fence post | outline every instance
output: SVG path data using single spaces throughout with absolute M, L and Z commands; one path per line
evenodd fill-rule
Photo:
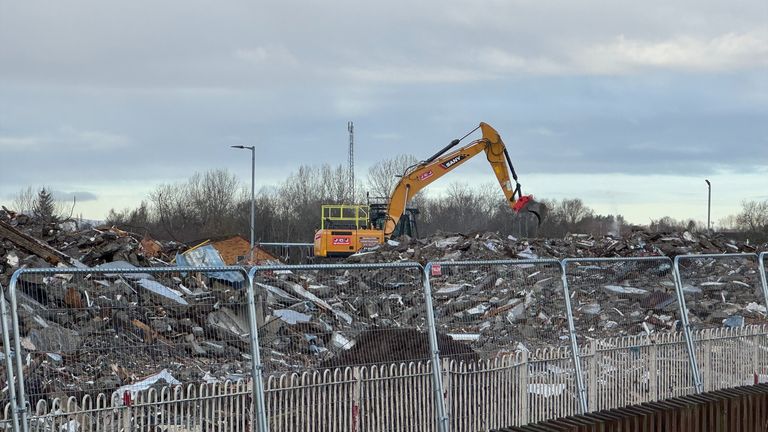
M 704 389 L 700 373 L 699 367 L 697 362 L 695 349 L 692 338 L 690 325 L 688 319 L 688 312 L 684 296 L 682 281 L 679 269 L 679 260 L 682 255 L 677 255 L 673 262 L 673 273 L 678 301 L 679 311 L 681 315 L 680 318 L 683 325 L 684 334 L 689 356 L 689 363 L 696 393 L 702 393 Z
M 520 411 L 520 421 L 518 425 L 522 426 L 527 424 L 529 420 L 529 393 L 528 389 L 529 379 L 529 350 L 522 350 L 521 355 L 521 361 L 517 366 L 519 373 L 519 389 L 518 404 Z
M 759 384 L 759 377 L 760 373 L 759 368 L 759 343 L 754 331 L 750 329 L 750 334 L 748 337 L 750 340 L 752 347 L 752 362 L 754 377 L 755 377 L 754 382 L 755 385 Z
M 361 414 L 362 384 L 361 374 L 359 365 L 353 368 L 354 387 L 353 390 L 352 413 L 352 431 L 356 432 L 360 430 L 361 420 Z
M 711 354 L 711 339 L 712 333 L 709 329 L 706 329 L 695 332 L 698 336 L 698 343 L 694 342 L 695 344 L 699 346 L 702 353 L 703 354 L 699 360 L 700 365 L 699 366 L 702 391 L 706 391 L 708 385 L 710 390 L 714 388 L 712 384 L 711 373 L 712 366 L 710 352 Z
M 598 367 L 597 340 L 591 340 L 588 345 L 589 367 L 588 406 L 591 411 L 596 411 L 600 409 L 598 405 L 597 396 L 598 393 L 597 384 Z
M 449 357 L 441 359 L 442 363 L 442 383 L 445 401 L 446 411 L 446 415 L 449 419 L 453 410 L 453 403 L 454 401 L 452 395 L 452 384 L 451 375 L 453 371 L 451 367 L 452 361 Z
M 765 261 L 768 256 L 768 252 L 761 252 L 758 257 L 758 265 L 764 298 L 764 303 L 768 309 L 768 282 L 766 272 Z
M 648 402 L 659 401 L 658 386 L 658 346 L 655 340 L 649 338 L 649 371 L 649 386 L 648 390 L 649 394 L 649 398 Z
M 254 267 L 247 274 L 247 284 L 248 320 L 249 324 L 252 361 L 251 362 L 251 370 L 253 381 L 253 387 L 252 391 L 255 411 L 255 421 L 258 432 L 269 432 L 268 420 L 265 405 L 265 399 L 262 371 L 263 367 L 261 363 L 258 336 L 257 309 L 255 302 L 254 275 L 261 267 Z
M 20 431 L 25 432 L 29 432 L 29 423 L 27 403 L 25 394 L 24 373 L 24 362 L 22 358 L 22 353 L 20 341 L 20 331 L 18 315 L 18 308 L 16 292 L 16 286 L 21 275 L 25 269 L 18 269 L 12 274 L 9 286 L 9 298 L 11 310 L 12 327 L 14 338 L 14 352 L 17 374 L 17 404 L 14 408 L 21 414 L 20 421 Z
M 423 269 L 423 284 L 427 319 L 427 323 L 429 330 L 429 338 L 431 353 L 431 357 L 433 376 L 433 389 L 435 400 L 434 400 L 437 416 L 437 428 L 439 432 L 449 432 L 450 428 L 446 410 L 445 396 L 442 384 L 441 368 L 436 326 L 433 307 L 429 273 L 432 267 L 432 263 L 428 263 Z
M 16 392 L 13 368 L 14 364 L 11 357 L 9 328 L 8 327 L 10 316 L 7 307 L 5 292 L 1 283 L 0 285 L 0 312 L 2 320 L 2 330 L 3 350 L 5 357 L 6 370 L 9 398 L 9 403 L 11 407 L 12 423 L 14 431 L 19 431 L 18 407 L 18 401 L 16 397 Z
M 566 268 L 567 270 L 568 259 L 565 259 L 560 262 L 562 283 L 564 292 L 569 330 L 571 348 L 576 376 L 576 383 L 579 396 L 580 410 L 581 415 L 588 412 L 588 404 L 580 360 L 572 307 L 570 300 L 570 291 L 568 285 Z

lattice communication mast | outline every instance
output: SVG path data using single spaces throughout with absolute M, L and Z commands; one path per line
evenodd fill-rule
M 354 129 L 353 122 L 348 122 L 349 142 L 348 170 L 348 175 L 349 202 L 354 204 L 355 200 L 355 190 L 354 167 Z

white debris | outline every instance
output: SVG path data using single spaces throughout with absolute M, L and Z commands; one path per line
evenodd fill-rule
M 167 287 L 153 280 L 146 279 L 142 279 L 136 282 L 143 288 L 153 293 L 182 305 L 188 305 L 188 303 L 182 296 L 180 292 Z
M 119 404 L 123 404 L 123 397 L 125 393 L 129 393 L 131 395 L 131 399 L 135 398 L 136 394 L 142 391 L 144 391 L 150 388 L 161 380 L 170 385 L 179 385 L 182 383 L 174 378 L 172 374 L 167 369 L 163 369 L 162 371 L 154 375 L 148 377 L 136 383 L 119 387 L 113 394 L 112 401 L 116 400 Z
M 605 285 L 604 290 L 611 294 L 615 294 L 621 296 L 642 296 L 646 295 L 649 291 L 643 289 L 625 286 L 613 285 Z
M 754 302 L 750 302 L 746 307 L 745 309 L 748 311 L 753 312 L 757 312 L 762 314 L 766 314 L 768 312 L 765 306 Z
M 566 388 L 566 384 L 542 384 L 539 383 L 535 384 L 528 384 L 528 393 L 534 394 L 546 397 L 559 396 L 564 392 Z
M 446 248 L 456 244 L 463 238 L 459 236 L 453 236 L 447 238 L 441 239 L 435 242 L 435 246 L 439 248 Z
M 19 259 L 15 252 L 11 251 L 7 253 L 6 258 L 6 262 L 10 267 L 14 268 L 18 267 L 19 263 Z
M 302 313 L 289 309 L 278 309 L 273 312 L 273 315 L 279 318 L 288 324 L 293 325 L 300 323 L 305 323 L 310 321 L 312 317 L 310 315 Z
M 453 340 L 458 341 L 471 342 L 478 341 L 480 338 L 480 334 L 476 334 L 462 333 L 459 334 L 455 333 L 448 333 L 448 336 L 452 338 Z
M 531 249 L 529 245 L 526 249 L 517 253 L 517 257 L 524 259 L 539 259 L 539 256 L 534 253 Z
M 331 339 L 331 345 L 338 349 L 349 349 L 354 346 L 355 342 L 347 338 L 338 332 L 333 332 Z

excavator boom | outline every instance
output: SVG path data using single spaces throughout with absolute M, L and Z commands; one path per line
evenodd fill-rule
M 355 252 L 363 247 L 381 243 L 392 234 L 405 211 L 408 203 L 416 194 L 431 183 L 447 174 L 477 155 L 484 152 L 509 205 L 516 213 L 523 210 L 533 213 L 541 223 L 546 214 L 546 207 L 534 200 L 532 195 L 523 195 L 507 149 L 497 131 L 486 123 L 481 123 L 475 130 L 480 129 L 483 137 L 455 150 L 460 143 L 459 139 L 453 141 L 431 157 L 407 169 L 390 195 L 383 223 L 375 223 L 367 218 L 368 206 L 354 206 L 358 216 L 361 210 L 367 215 L 363 219 L 356 215 L 354 219 L 343 216 L 332 216 L 329 212 L 336 211 L 342 214 L 345 206 L 324 206 L 322 228 L 315 234 L 315 256 L 345 256 Z
M 476 155 L 484 151 L 491 167 L 510 207 L 516 212 L 523 210 L 533 213 L 541 224 L 547 210 L 543 205 L 535 201 L 531 195 L 523 196 L 513 167 L 507 149 L 497 131 L 486 123 L 481 123 L 478 127 L 482 132 L 482 138 L 456 150 L 451 150 L 459 144 L 461 140 L 453 140 L 450 144 L 428 159 L 408 169 L 394 189 L 390 197 L 386 222 L 384 228 L 385 236 L 392 233 L 411 198 L 424 188 L 436 180 L 447 174 Z

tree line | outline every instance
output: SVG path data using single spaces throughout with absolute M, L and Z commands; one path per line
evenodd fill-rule
M 533 215 L 524 212 L 517 214 L 512 211 L 496 185 L 491 183 L 474 187 L 456 182 L 449 184 L 444 194 L 437 196 L 418 193 L 410 204 L 418 209 L 417 224 L 420 236 L 428 236 L 438 232 L 460 232 L 493 231 L 517 237 L 561 237 L 570 232 L 596 235 L 619 234 L 629 227 L 623 215 L 599 215 L 580 199 L 544 200 L 549 210 L 548 215 L 539 227 Z M 106 217 L 107 224 L 156 238 L 185 242 L 240 233 L 247 238 L 250 230 L 250 188 L 239 181 L 235 175 L 221 168 L 192 175 L 187 181 L 158 185 L 135 209 L 111 209 Z M 417 162 L 413 156 L 401 155 L 377 163 L 369 169 L 365 181 L 359 181 L 354 190 L 367 192 L 352 196 L 345 167 L 338 165 L 301 166 L 278 185 L 260 188 L 255 197 L 255 237 L 260 242 L 311 242 L 320 222 L 320 209 L 323 204 L 365 203 L 369 197 L 387 197 L 407 167 Z M 725 219 L 720 223 L 728 228 L 742 231 L 756 240 L 764 240 L 768 231 L 768 200 L 761 202 L 744 202 L 740 213 Z M 56 208 L 47 189 L 42 189 L 35 195 L 30 187 L 17 194 L 16 204 L 54 220 Z M 657 231 L 702 230 L 707 228 L 691 220 L 680 220 L 664 217 L 653 221 L 647 228 Z

